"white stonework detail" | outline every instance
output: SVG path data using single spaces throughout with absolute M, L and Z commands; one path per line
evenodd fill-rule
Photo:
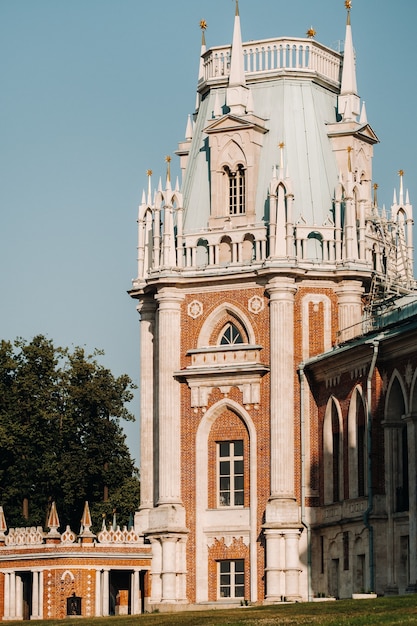
M 264 301 L 261 297 L 254 295 L 256 296 L 254 296 L 248 300 L 248 309 L 251 313 L 258 314 L 262 311 L 263 311 L 265 306 Z
M 97 537 L 101 545 L 102 544 L 122 544 L 143 543 L 143 538 L 138 535 L 133 529 L 128 529 L 125 527 L 121 530 L 119 526 L 115 529 L 111 527 L 107 530 L 103 530 L 98 533 Z
M 192 318 L 195 319 L 202 315 L 203 313 L 203 305 L 200 301 L 196 300 L 192 300 L 194 301 L 190 302 L 187 308 L 188 315 Z
M 38 545 L 43 543 L 45 535 L 41 527 L 28 527 L 26 528 L 10 528 L 8 534 L 5 539 L 5 545 L 10 546 L 15 546 Z
M 207 545 L 210 549 L 216 542 L 223 543 L 226 547 L 230 547 L 236 541 L 241 540 L 245 546 L 250 546 L 250 538 L 249 533 L 238 535 L 231 533 L 225 533 L 221 531 L 220 534 L 207 534 Z
M 71 530 L 71 529 L 67 524 L 66 529 L 63 534 L 62 532 L 61 538 L 61 542 L 65 544 L 70 544 L 75 542 L 77 537 L 75 533 Z

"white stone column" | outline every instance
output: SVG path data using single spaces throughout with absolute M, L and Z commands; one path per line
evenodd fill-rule
M 155 604 L 160 602 L 162 597 L 161 570 L 162 570 L 162 547 L 159 538 L 149 538 L 152 546 L 152 555 L 151 578 L 151 595 L 150 604 Z
M 9 615 L 12 619 L 16 617 L 16 576 L 14 571 L 10 572 L 9 591 Z
M 16 587 L 16 593 L 15 597 L 16 601 L 15 603 L 16 609 L 15 615 L 17 619 L 23 619 L 23 583 L 20 575 L 16 575 L 15 579 Z
M 10 616 L 10 573 L 6 572 L 4 575 L 4 618 L 5 620 L 9 618 Z
M 341 341 L 353 338 L 362 332 L 362 316 L 363 310 L 362 297 L 364 290 L 361 281 L 351 280 L 347 280 L 341 282 L 335 290 L 338 298 L 338 318 L 340 337 Z
M 101 574 L 101 570 L 97 569 L 99 570 L 96 570 L 95 585 L 95 616 L 98 617 L 102 615 L 102 600 L 101 579 L 102 575 Z
M 159 399 L 158 403 L 159 411 L 158 419 L 159 429 L 159 495 L 158 504 L 181 504 L 180 445 L 180 384 L 174 377 L 174 373 L 180 369 L 180 352 L 181 314 L 180 309 L 183 296 L 176 288 L 164 288 L 155 296 L 158 303 L 158 383 Z
M 282 541 L 281 533 L 277 530 L 265 530 L 266 544 L 266 600 L 269 602 L 279 602 L 283 594 L 281 588 L 281 564 L 280 545 Z
M 173 603 L 177 601 L 176 592 L 176 564 L 177 559 L 176 557 L 177 537 L 170 535 L 162 538 L 162 572 L 161 576 L 162 580 L 162 602 L 169 603 Z
M 39 618 L 43 620 L 44 603 L 43 605 L 44 584 L 44 574 L 42 570 L 39 573 L 39 595 L 38 610 Z
M 141 500 L 140 509 L 148 509 L 154 506 L 154 468 L 153 449 L 154 445 L 153 434 L 154 380 L 154 351 L 155 317 L 156 308 L 154 301 L 143 300 L 137 308 L 140 315 L 140 402 L 141 436 L 140 444 L 141 460 L 140 474 L 141 480 Z
M 177 560 L 178 564 L 177 569 L 178 572 L 177 577 L 177 592 L 176 590 L 177 598 L 181 601 L 186 601 L 186 541 L 184 538 L 178 540 L 177 553 Z
M 296 529 L 292 531 L 285 531 L 284 537 L 285 541 L 285 596 L 287 600 L 291 600 L 293 601 L 301 599 L 299 591 L 299 579 L 301 570 L 299 560 L 299 541 L 300 531 Z
M 267 289 L 270 295 L 270 370 L 271 384 L 270 392 L 271 424 L 270 444 L 271 466 L 271 489 L 270 500 L 279 499 L 286 499 L 295 500 L 294 485 L 294 295 L 296 291 L 293 279 L 283 278 L 275 278 L 268 284 Z
M 102 616 L 109 616 L 109 570 L 104 568 L 102 575 Z
M 39 619 L 39 572 L 35 570 L 32 573 L 32 602 L 31 619 Z
M 139 570 L 135 569 L 131 575 L 131 614 L 137 615 L 141 613 L 140 593 L 139 586 Z

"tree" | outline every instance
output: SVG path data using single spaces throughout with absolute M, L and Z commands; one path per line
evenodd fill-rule
M 134 386 L 127 374 L 117 377 L 97 362 L 98 352 L 88 356 L 79 346 L 72 351 L 54 346 L 52 341 L 39 334 L 30 343 L 18 338 L 13 344 L 7 341 L 0 342 L 0 502 L 5 509 L 9 526 L 32 525 L 44 525 L 51 502 L 56 501 L 61 521 L 76 530 L 81 518 L 84 503 L 87 499 L 95 511 L 106 513 L 110 507 L 120 509 L 118 520 L 122 524 L 128 522 L 130 512 L 119 497 L 125 492 L 124 485 L 130 485 L 134 493 L 138 493 L 139 479 L 127 446 L 120 421 L 135 419 L 125 406 L 132 398 Z M 137 508 L 139 502 L 132 501 L 128 505 Z M 101 525 L 101 520 L 94 519 L 95 525 Z

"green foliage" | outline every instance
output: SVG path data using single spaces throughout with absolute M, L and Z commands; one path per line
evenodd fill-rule
M 106 499 L 106 507 L 120 509 L 119 524 L 127 523 L 129 516 L 128 505 L 137 508 L 139 499 L 123 499 L 120 494 L 126 494 L 133 481 L 136 487 L 132 493 L 138 493 L 139 479 L 126 444 L 120 421 L 134 419 L 125 405 L 132 399 L 134 386 L 127 375 L 116 377 L 96 361 L 98 354 L 86 355 L 83 349 L 78 347 L 72 351 L 54 346 L 51 340 L 39 334 L 30 343 L 18 338 L 13 344 L 7 341 L 0 342 L 0 503 L 4 506 L 8 526 L 45 525 L 50 504 L 55 500 L 62 525 L 70 524 L 74 530 L 78 530 L 85 499 L 93 509 Z

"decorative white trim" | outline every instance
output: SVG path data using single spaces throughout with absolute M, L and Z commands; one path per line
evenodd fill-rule
M 248 301 L 248 309 L 251 313 L 258 314 L 262 311 L 264 310 L 265 305 L 264 301 L 260 296 L 254 295 Z
M 200 301 L 196 300 L 194 300 L 188 304 L 187 310 L 188 316 L 194 319 L 195 319 L 202 315 L 203 311 L 203 305 Z

